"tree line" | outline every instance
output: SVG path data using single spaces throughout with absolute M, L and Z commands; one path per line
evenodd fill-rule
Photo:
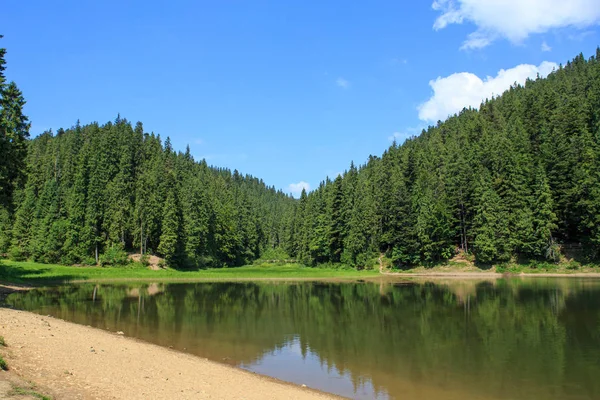
M 27 177 L 25 185 L 15 195 L 15 210 L 9 229 L 3 231 L 2 248 L 14 259 L 31 258 L 40 262 L 72 264 L 96 264 L 103 254 L 118 254 L 126 250 L 147 254 L 160 254 L 170 266 L 191 267 L 241 265 L 258 258 L 262 250 L 279 246 L 287 210 L 293 207 L 293 199 L 253 177 L 208 166 L 204 160 L 195 162 L 188 149 L 183 153 L 174 151 L 168 138 L 162 143 L 159 135 L 145 133 L 140 122 L 134 127 L 124 118 L 103 125 L 93 124 L 44 133 L 30 142 L 26 159 Z
M 4 74 L 6 49 L 0 49 L 0 242 L 0 252 L 16 260 L 30 259 L 48 263 L 78 264 L 119 263 L 128 261 L 125 251 L 161 255 L 168 265 L 178 267 L 199 267 L 247 264 L 258 258 L 264 250 L 281 248 L 288 214 L 294 206 L 294 199 L 254 177 L 225 169 L 208 166 L 205 160 L 195 162 L 188 147 L 184 153 L 174 151 L 169 138 L 163 141 L 159 135 L 145 132 L 142 123 L 132 124 L 119 116 L 114 122 L 81 126 L 78 122 L 73 128 L 46 132 L 28 141 L 30 124 L 23 112 L 25 100 L 14 82 L 7 83 Z
M 580 244 L 587 260 L 598 258 L 600 247 L 600 48 L 593 57 L 587 59 L 581 54 L 543 79 L 528 80 L 524 85 L 514 85 L 501 96 L 484 101 L 478 109 L 467 109 L 407 140 L 401 145 L 395 143 L 379 157 L 372 157 L 358 168 L 353 163 L 343 175 L 323 181 L 311 194 L 303 192 L 294 211 L 288 244 L 289 253 L 309 264 L 340 263 L 355 266 L 372 265 L 383 252 L 398 266 L 444 262 L 460 251 L 473 255 L 478 262 L 486 264 L 521 259 L 559 260 L 562 244 Z
M 561 245 L 577 243 L 587 250 L 585 256 L 592 260 L 600 255 L 600 51 L 587 60 L 581 54 L 543 79 L 528 80 L 525 85 L 514 85 L 501 96 L 484 101 L 478 110 L 468 108 L 399 145 L 395 142 L 379 157 L 371 156 L 364 165 L 354 166 L 332 180 L 328 178 L 309 194 L 303 191 L 298 201 L 256 178 L 194 160 L 189 151 L 175 152 L 170 141 L 120 117 L 103 125 L 97 123 L 46 132 L 29 141 L 29 121 L 23 114 L 24 99 L 16 84 L 5 80 L 5 48 L 0 51 L 0 252 L 14 258 L 68 264 L 93 264 L 119 261 L 126 251 L 163 256 L 168 266 L 198 267 L 246 264 L 266 253 L 295 258 L 309 265 L 341 263 L 353 267 L 372 267 L 383 253 L 398 267 L 443 262 L 459 252 L 471 255 L 480 263 L 502 262 L 517 258 L 559 260 Z

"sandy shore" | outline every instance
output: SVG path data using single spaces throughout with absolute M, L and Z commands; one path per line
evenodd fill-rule
M 333 399 L 335 396 L 279 381 L 204 359 L 101 330 L 27 312 L 0 308 L 0 336 L 4 336 L 8 347 L 0 347 L 0 352 L 10 367 L 10 372 L 0 372 L 0 385 L 15 378 L 34 382 L 40 392 L 51 396 L 55 399 Z

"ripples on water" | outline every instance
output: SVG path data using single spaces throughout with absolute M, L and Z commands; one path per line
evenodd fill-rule
M 11 306 L 105 329 L 124 331 L 126 335 L 234 365 L 252 371 L 352 398 L 381 399 L 599 399 L 600 393 L 600 280 L 536 278 L 489 281 L 459 280 L 431 283 L 368 282 L 352 283 L 301 282 L 297 283 L 206 283 L 125 285 L 91 284 L 64 286 L 13 294 L 6 299 Z

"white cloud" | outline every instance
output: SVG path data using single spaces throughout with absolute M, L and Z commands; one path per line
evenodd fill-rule
M 531 34 L 543 33 L 555 28 L 573 27 L 580 29 L 600 24 L 600 0 L 434 0 L 431 7 L 442 14 L 435 21 L 433 28 L 437 30 L 444 28 L 451 24 L 461 24 L 466 21 L 472 22 L 477 26 L 477 30 L 468 36 L 460 49 L 472 49 L 483 48 L 499 37 L 503 37 L 514 43 L 519 43 L 525 39 Z
M 288 191 L 294 195 L 295 197 L 299 197 L 303 189 L 307 191 L 307 193 L 310 189 L 310 186 L 306 181 L 301 181 L 297 183 L 290 183 L 288 187 Z
M 483 80 L 474 74 L 466 72 L 456 73 L 446 77 L 440 77 L 429 82 L 433 90 L 433 96 L 427 101 L 418 107 L 419 118 L 424 121 L 434 122 L 440 120 L 445 120 L 448 116 L 457 113 L 466 107 L 477 107 L 487 98 L 500 95 L 514 83 L 524 84 L 527 78 L 535 79 L 538 73 L 542 78 L 546 76 L 554 69 L 559 67 L 556 63 L 545 61 L 538 66 L 523 64 L 507 70 L 501 69 L 495 78 L 488 76 Z
M 541 51 L 544 52 L 549 52 L 553 49 L 544 41 L 541 46 Z
M 336 81 L 336 85 L 344 89 L 345 89 L 349 88 L 350 84 L 350 82 L 345 79 L 341 77 L 339 77 Z

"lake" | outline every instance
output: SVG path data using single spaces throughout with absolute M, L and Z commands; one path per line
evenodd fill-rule
M 39 289 L 10 295 L 6 301 L 13 307 L 113 331 L 123 331 L 126 335 L 256 372 L 351 398 L 366 399 L 600 399 L 600 280 L 571 278 L 510 278 L 494 280 L 437 280 L 433 282 L 408 282 L 384 280 L 377 282 L 269 282 L 146 284 L 82 284 Z

